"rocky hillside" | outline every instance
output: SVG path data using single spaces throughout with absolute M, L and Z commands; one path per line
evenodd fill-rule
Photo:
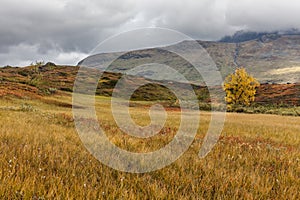
M 248 40 L 242 39 L 223 40 L 223 42 L 212 42 L 198 41 L 205 49 L 214 61 L 223 77 L 234 71 L 235 68 L 242 66 L 244 67 L 262 83 L 275 83 L 279 84 L 294 83 L 300 82 L 300 34 L 295 32 L 294 34 L 282 33 L 283 34 L 273 33 L 266 33 L 249 36 Z M 196 82 L 200 80 L 200 77 L 190 64 L 180 57 L 162 49 L 152 48 L 153 49 L 148 49 L 129 52 L 123 55 L 113 62 L 109 68 L 109 71 L 124 73 L 133 66 L 136 66 L 147 63 L 156 63 L 165 64 L 171 66 L 187 77 L 191 80 Z M 82 61 L 78 64 L 99 64 L 99 55 L 94 55 L 94 56 Z M 187 41 L 177 44 L 177 48 L 185 48 Z M 104 55 L 107 60 L 113 55 L 108 53 Z

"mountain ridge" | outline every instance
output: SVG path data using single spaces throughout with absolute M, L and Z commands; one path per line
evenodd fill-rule
M 258 38 L 251 40 L 236 43 L 213 41 L 197 41 L 207 52 L 215 63 L 221 76 L 224 78 L 238 67 L 245 67 L 247 71 L 260 81 L 262 83 L 275 83 L 279 84 L 288 83 L 296 83 L 300 81 L 300 33 L 294 32 L 289 34 L 281 33 L 270 33 L 262 35 Z M 177 70 L 185 76 L 191 81 L 198 84 L 200 79 L 198 74 L 193 70 L 193 66 L 183 59 L 175 56 L 169 52 L 164 52 L 159 48 L 147 48 L 149 49 L 136 50 L 125 53 L 111 64 L 107 70 L 111 72 L 124 73 L 133 66 L 137 66 L 146 63 L 161 63 L 172 67 Z M 185 48 L 187 41 L 184 41 L 176 45 L 181 45 L 180 48 Z M 97 55 L 93 55 L 94 63 L 97 64 Z M 85 64 L 86 58 L 78 63 L 78 65 Z M 107 53 L 105 55 L 108 60 L 112 54 Z M 201 84 L 205 84 L 202 79 Z M 89 62 L 93 63 L 91 58 Z
M 236 32 L 232 35 L 231 36 L 229 35 L 222 37 L 218 42 L 234 43 L 247 42 L 245 41 L 256 40 L 263 40 L 263 37 L 272 37 L 274 38 L 286 35 L 300 35 L 300 31 L 297 29 L 289 29 L 285 30 L 268 32 L 261 32 L 251 31 L 241 30 Z

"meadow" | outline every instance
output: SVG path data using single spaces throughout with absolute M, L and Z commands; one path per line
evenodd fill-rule
M 220 139 L 211 152 L 205 158 L 199 159 L 198 153 L 207 130 L 211 114 L 205 111 L 201 111 L 200 126 L 194 141 L 188 150 L 174 163 L 162 169 L 150 173 L 136 174 L 121 172 L 110 168 L 101 163 L 88 152 L 82 143 L 75 129 L 72 114 L 70 93 L 60 93 L 53 96 L 44 97 L 38 100 L 17 98 L 10 96 L 0 97 L 0 199 L 300 199 L 300 117 L 258 114 L 226 113 L 226 121 Z M 179 126 L 180 110 L 175 108 L 167 109 L 168 117 L 164 129 L 158 134 L 148 139 L 137 139 L 122 133 L 117 127 L 113 120 L 110 111 L 110 97 L 96 97 L 96 108 L 100 124 L 112 142 L 124 149 L 135 152 L 148 152 L 162 147 L 172 140 Z M 150 119 L 148 113 L 149 102 L 136 102 L 130 109 L 130 113 L 137 124 L 144 125 L 148 124 Z

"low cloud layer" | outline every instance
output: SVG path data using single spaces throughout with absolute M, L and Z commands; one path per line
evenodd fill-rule
M 75 64 L 84 57 L 101 41 L 114 34 L 140 27 L 161 27 L 174 29 L 182 32 L 196 39 L 209 40 L 215 40 L 243 29 L 257 31 L 270 31 L 296 28 L 300 29 L 300 2 L 296 0 L 267 0 L 263 1 L 255 0 L 203 0 L 199 1 L 191 0 L 167 0 L 163 1 L 155 0 L 150 1 L 144 0 L 85 0 L 81 1 L 69 0 L 1 0 L 0 5 L 0 66 L 9 65 L 27 65 L 35 61 L 50 61 L 60 64 Z

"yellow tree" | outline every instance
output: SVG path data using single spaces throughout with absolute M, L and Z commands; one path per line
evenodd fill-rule
M 239 68 L 235 70 L 235 73 L 231 74 L 225 78 L 223 89 L 224 89 L 226 93 L 226 97 L 225 99 L 228 104 L 233 105 L 244 105 L 249 106 L 251 102 L 255 101 L 256 88 L 260 85 L 258 81 L 253 77 L 246 72 L 245 68 Z

